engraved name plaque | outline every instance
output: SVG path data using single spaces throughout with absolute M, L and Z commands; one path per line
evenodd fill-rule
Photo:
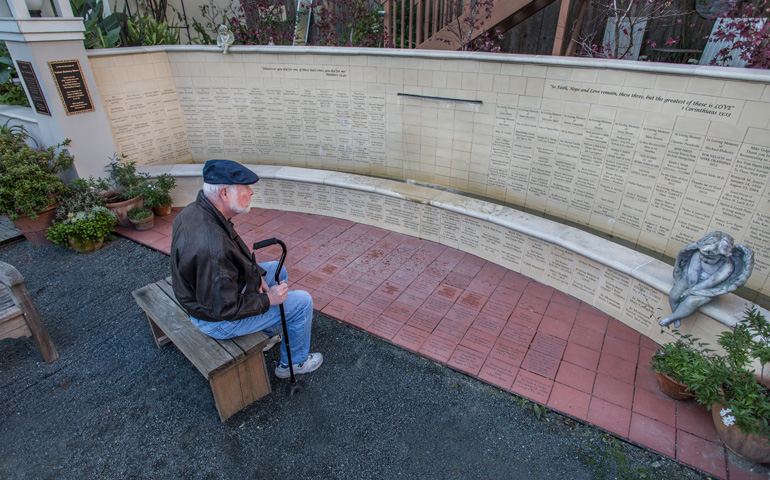
M 61 61 L 48 62 L 49 67 L 53 76 L 67 115 L 70 115 L 91 112 L 95 110 L 78 60 L 65 60 Z

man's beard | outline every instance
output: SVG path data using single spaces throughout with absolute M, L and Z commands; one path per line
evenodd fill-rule
M 249 213 L 251 207 L 250 203 L 245 207 L 240 207 L 238 204 L 239 197 L 237 189 L 235 189 L 234 194 L 228 197 L 228 206 L 231 210 L 237 214 Z

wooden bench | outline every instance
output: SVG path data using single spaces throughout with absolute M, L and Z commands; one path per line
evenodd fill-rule
M 24 279 L 17 269 L 6 263 L 0 261 L 0 339 L 12 338 L 31 337 L 43 359 L 48 363 L 55 361 L 59 356 L 37 309 L 24 284 Z
M 169 278 L 145 286 L 132 292 L 135 299 L 147 316 L 153 337 L 158 347 L 171 342 L 187 357 L 204 377 L 209 381 L 221 421 L 224 421 L 256 400 L 270 393 L 271 389 L 264 360 L 263 349 L 269 338 L 260 332 L 227 340 L 216 340 L 202 333 L 191 323 L 190 318 L 176 301 Z

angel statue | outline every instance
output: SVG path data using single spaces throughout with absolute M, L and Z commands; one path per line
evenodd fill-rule
M 683 248 L 677 256 L 673 274 L 674 285 L 669 294 L 669 303 L 673 314 L 659 321 L 660 326 L 666 326 L 673 322 L 675 327 L 679 327 L 682 319 L 692 314 L 700 307 L 708 303 L 715 297 L 735 290 L 746 283 L 753 270 L 754 255 L 752 250 L 742 245 L 734 245 L 732 237 L 720 231 L 716 231 L 708 234 L 698 241 Z
M 223 54 L 227 54 L 229 46 L 234 42 L 234 36 L 232 32 L 228 28 L 226 25 L 223 24 L 218 27 L 217 44 L 218 47 L 223 48 Z

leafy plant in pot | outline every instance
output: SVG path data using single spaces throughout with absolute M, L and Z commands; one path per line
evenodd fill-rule
M 770 361 L 770 323 L 757 308 L 751 308 L 746 311 L 744 319 L 738 323 L 734 329 L 723 332 L 718 336 L 718 343 L 724 350 L 724 354 L 710 356 L 709 361 L 688 377 L 688 386 L 698 402 L 711 409 L 717 431 L 727 447 L 740 456 L 756 462 L 770 463 L 770 391 L 766 384 L 765 368 Z M 758 374 L 754 368 L 755 362 L 761 367 Z
M 9 127 L 6 123 L 0 130 L 0 214 L 9 217 L 28 240 L 37 245 L 52 244 L 45 237 L 45 230 L 52 223 L 54 214 L 53 209 L 58 198 L 67 187 L 58 175 L 73 165 L 73 158 L 65 148 L 70 140 L 45 148 L 32 147 L 29 142 L 35 143 L 22 126 Z
M 135 161 L 123 161 L 126 157 L 119 158 L 116 154 L 105 169 L 108 173 L 108 179 L 98 179 L 100 186 L 104 191 L 106 206 L 116 214 L 117 220 L 117 225 L 125 227 L 131 225 L 127 215 L 128 211 L 134 208 L 143 206 L 143 185 L 149 178 L 149 174 L 137 172 Z
M 93 179 L 75 179 L 71 183 L 67 193 L 63 195 L 56 209 L 56 215 L 53 225 L 47 229 L 47 236 L 53 243 L 68 245 L 80 253 L 88 253 L 98 250 L 102 246 L 104 237 L 113 232 L 116 222 L 115 214 L 111 211 L 104 207 L 104 198 L 95 187 L 96 183 Z
M 689 382 L 697 378 L 698 374 L 706 367 L 713 349 L 709 349 L 707 344 L 689 334 L 681 334 L 677 329 L 671 333 L 678 337 L 675 342 L 664 344 L 653 356 L 649 367 L 658 374 L 657 382 L 661 390 L 669 396 L 678 400 L 686 400 L 694 397 L 688 390 Z
M 164 216 L 170 214 L 172 203 L 170 192 L 176 185 L 175 179 L 170 174 L 162 174 L 155 178 L 145 183 L 142 190 L 142 194 L 145 208 L 151 208 L 156 216 Z
M 95 206 L 86 210 L 75 213 L 69 213 L 63 222 L 54 222 L 52 226 L 48 228 L 47 233 L 48 238 L 58 244 L 68 245 L 80 253 L 89 253 L 100 249 L 103 244 L 104 237 L 114 230 L 116 219 L 113 212 L 102 206 Z
M 136 230 L 140 231 L 151 230 L 154 226 L 154 216 L 152 211 L 141 207 L 136 207 L 129 210 L 128 215 L 129 220 Z

